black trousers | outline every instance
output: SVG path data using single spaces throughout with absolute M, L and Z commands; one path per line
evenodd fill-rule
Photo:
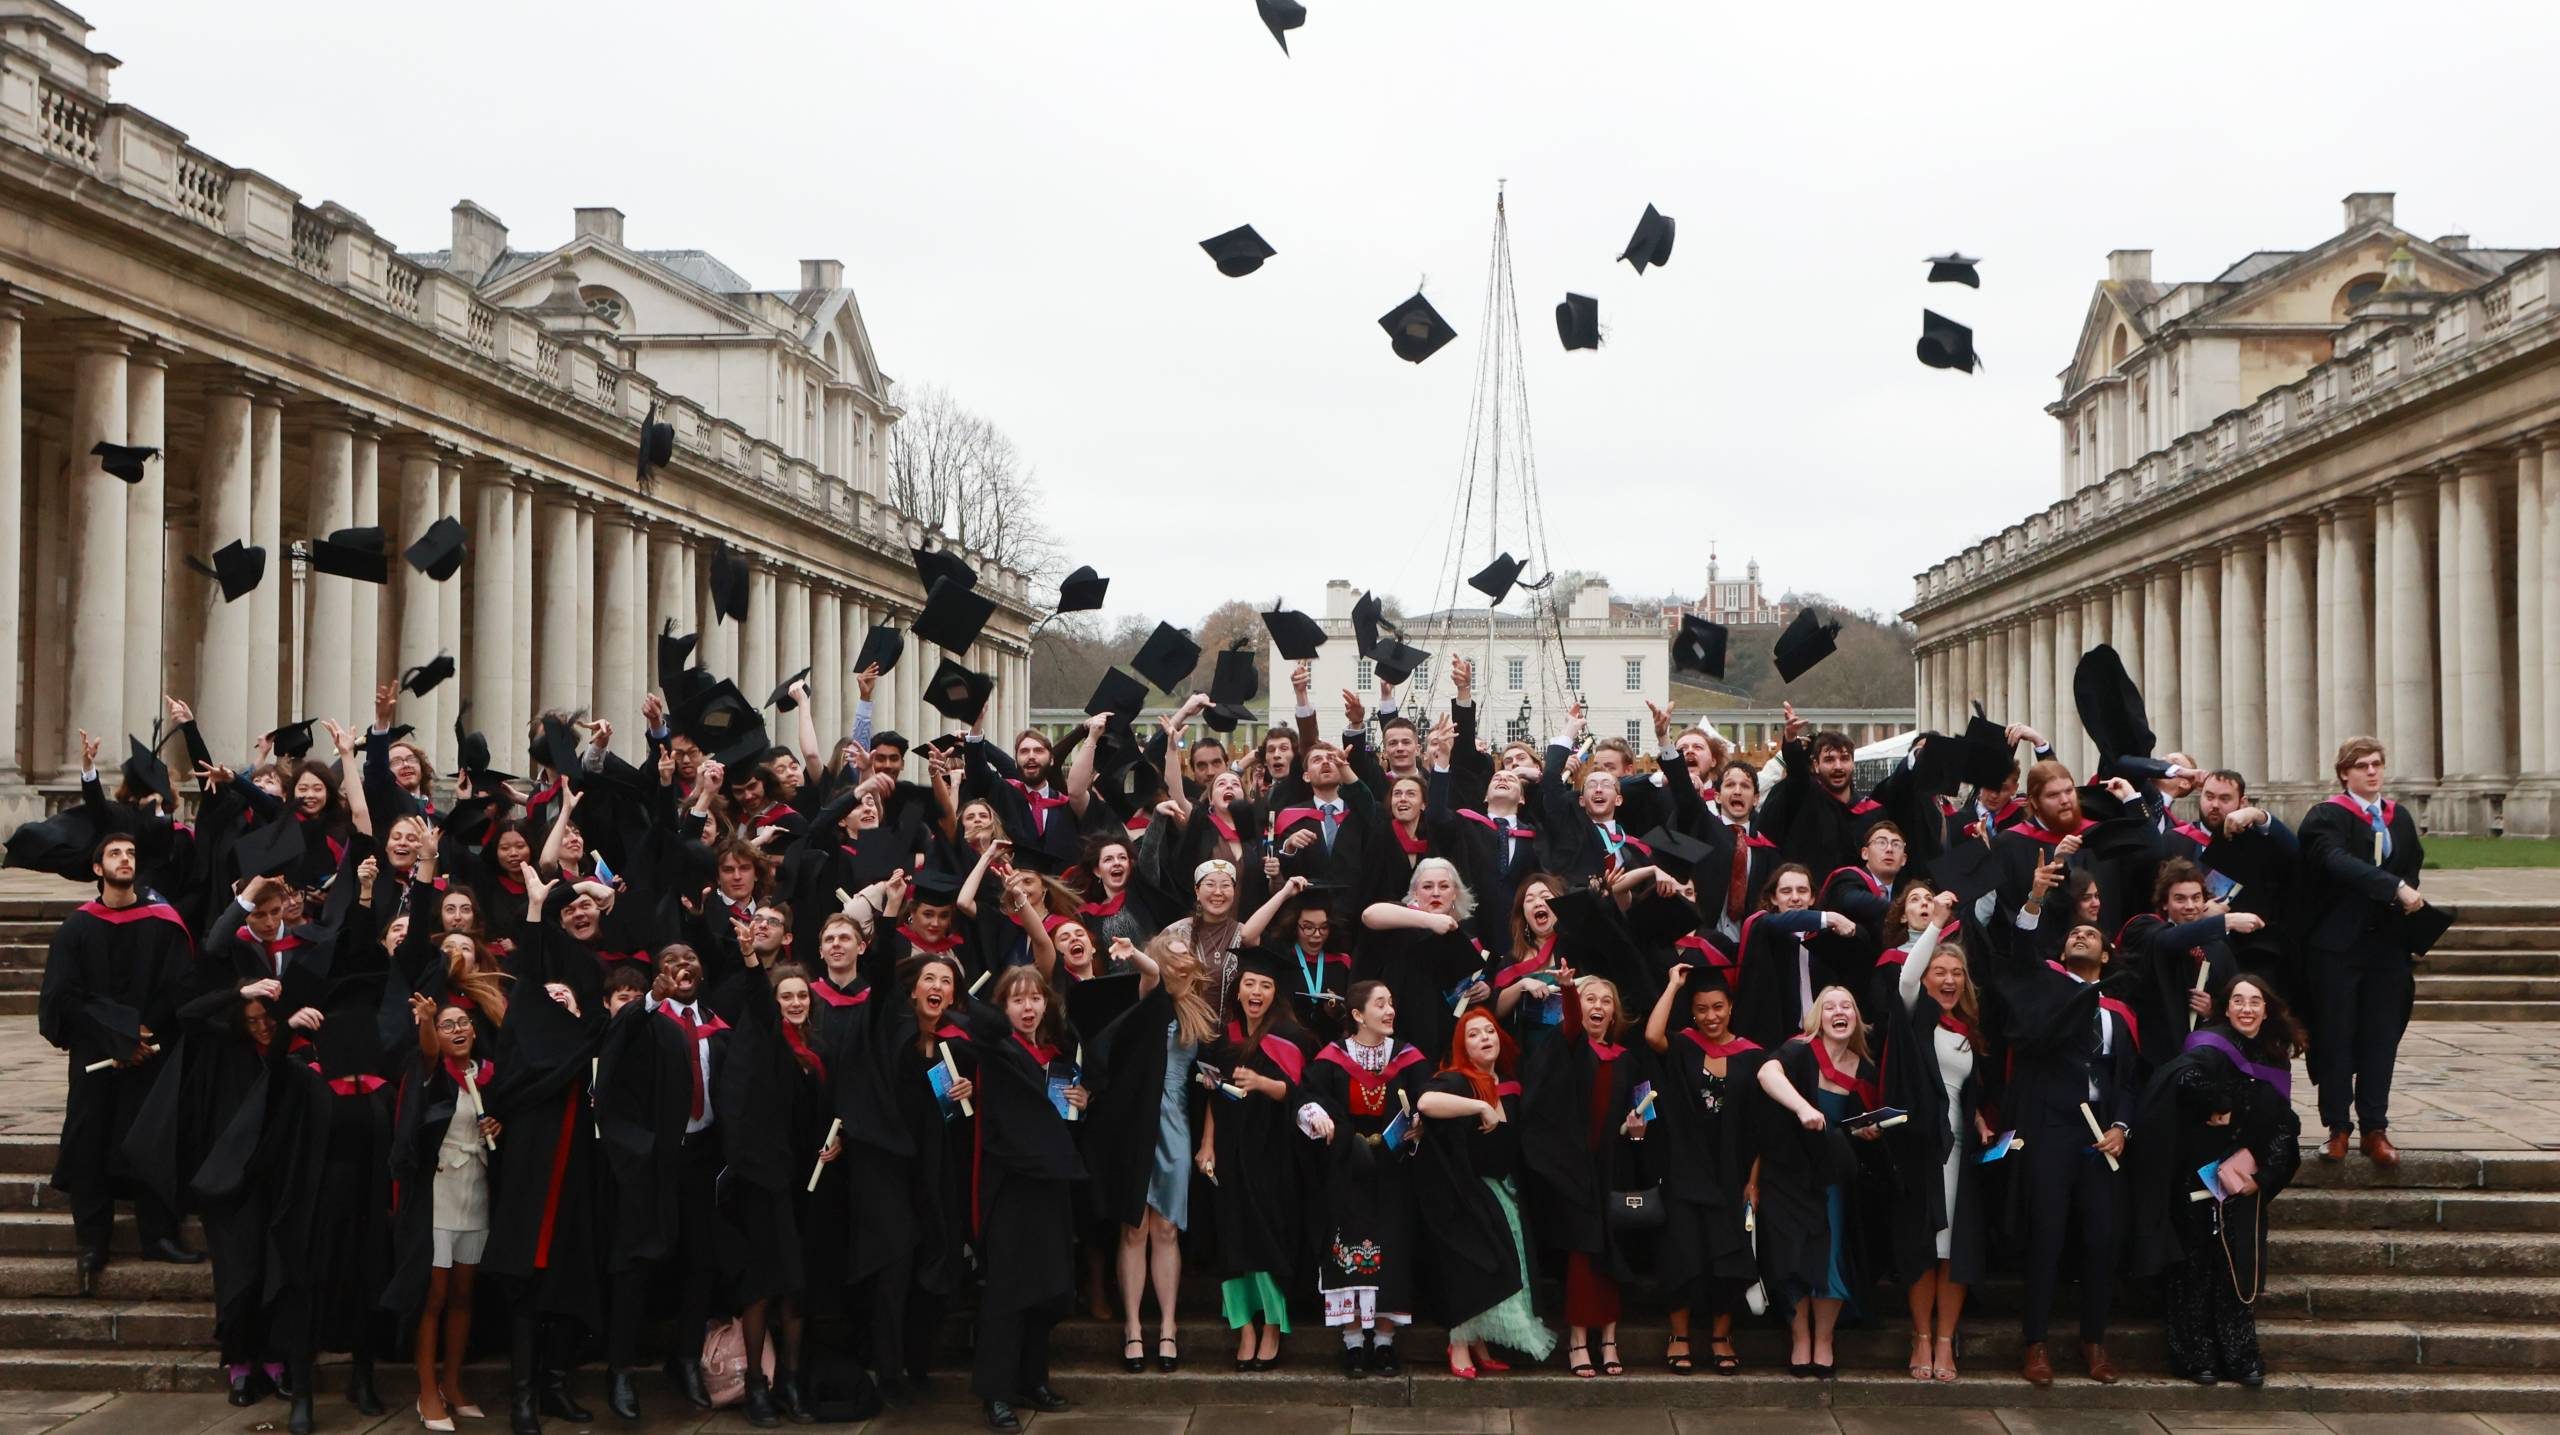
M 101 1188 L 75 1194 L 70 1199 L 78 1242 L 82 1248 L 104 1248 L 110 1243 L 116 1199 Z M 156 1241 L 176 1238 L 179 1218 L 148 1189 L 137 1189 L 132 1199 L 140 1242 L 146 1248 Z
M 710 1128 L 687 1138 L 678 1155 L 678 1231 L 673 1255 L 669 1258 L 678 1292 L 672 1339 L 666 1352 L 671 1360 L 699 1360 L 715 1297 L 719 1268 L 716 1199 L 717 1177 L 722 1165 L 717 1130 Z M 611 1308 L 607 1314 L 607 1359 L 613 1368 L 627 1370 L 638 1366 L 639 1332 L 648 1319 L 651 1293 L 660 1274 L 660 1268 L 643 1264 L 609 1277 Z
M 2082 1239 L 2080 1335 L 2084 1343 L 2104 1343 L 2122 1240 L 2122 1175 L 2109 1169 L 2104 1157 L 2089 1149 L 2086 1129 L 2053 1128 L 2028 1132 L 2024 1151 L 2028 1230 L 2022 1336 L 2027 1343 L 2045 1342 L 2071 1222 L 2077 1215 Z
M 1031 1390 L 1048 1385 L 1051 1330 L 1067 1311 L 1067 1300 L 1045 1302 L 1027 1307 L 1013 1304 L 1011 1294 L 989 1285 L 982 1297 L 972 1369 L 971 1392 L 981 1400 L 1012 1402 Z
M 856 1307 L 867 1315 L 868 1354 L 866 1364 L 883 1383 L 928 1374 L 941 1336 L 946 1299 L 917 1284 L 913 1256 L 899 1256 L 862 1284 Z
M 2406 957 L 2396 953 L 2328 952 L 2314 950 L 2310 956 L 2316 993 L 2308 1067 L 2317 1086 L 2321 1118 L 2329 1131 L 2380 1130 L 2388 1126 L 2390 1093 L 2398 1048 L 2408 1021 L 2414 995 L 2414 969 Z

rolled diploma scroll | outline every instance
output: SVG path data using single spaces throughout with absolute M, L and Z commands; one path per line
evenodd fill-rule
M 1079 1083 L 1084 1062 L 1084 1047 L 1080 1041 L 1076 1047 L 1075 1062 Z M 1065 1120 L 1071 1122 L 1080 1121 L 1081 1109 L 1070 1104 L 1064 1115 Z
M 117 1067 L 120 1058 L 108 1058 L 85 1065 L 83 1069 L 85 1074 L 93 1074 Z M 144 1047 L 145 1053 L 156 1055 L 160 1049 L 155 1045 Z
M 2211 970 L 2209 962 L 2199 962 L 2193 989 L 2196 993 L 2207 992 Z M 2201 1015 L 2190 1009 L 2189 1016 L 2191 1033 L 2195 1029 Z
M 815 1162 L 806 1187 L 807 1192 L 814 1193 L 824 1172 L 826 1164 L 823 1158 L 823 1152 L 826 1146 L 835 1142 L 842 1129 L 843 1120 L 839 1117 L 833 1120 L 826 1138 L 821 1144 L 821 1158 Z
M 2088 1103 L 2082 1102 L 2079 1107 L 2095 1139 L 2103 1140 L 2104 1132 Z M 2120 1170 L 2120 1162 L 2114 1156 L 2105 1156 L 2111 1171 Z
M 949 1081 L 955 1084 L 961 1079 L 949 1044 L 947 1040 L 936 1043 Z M 957 1103 L 964 1115 L 974 1116 L 973 1104 L 967 1099 L 963 1098 Z
M 475 1124 L 485 1118 L 485 1110 L 476 1082 L 476 1077 L 472 1067 L 467 1065 L 462 1070 L 462 1080 L 471 1106 Z M 483 1135 L 488 1150 L 495 1151 L 495 1137 Z

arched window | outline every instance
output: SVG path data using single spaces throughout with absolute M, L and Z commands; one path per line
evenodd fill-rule
M 601 319 L 612 328 L 618 331 L 624 328 L 628 319 L 628 308 L 625 299 L 615 291 L 601 286 L 585 286 L 580 289 L 579 295 L 588 312 Z
M 2376 272 L 2357 276 L 2341 289 L 2332 301 L 2332 322 L 2343 322 L 2350 317 L 2354 309 L 2380 291 L 2384 277 Z
M 2110 351 L 2112 364 L 2121 364 L 2129 352 L 2129 331 L 2125 325 L 2120 323 L 2116 326 L 2111 340 Z

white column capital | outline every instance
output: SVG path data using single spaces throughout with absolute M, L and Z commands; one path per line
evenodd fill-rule
M 146 332 L 115 321 L 101 318 L 85 317 L 63 320 L 51 326 L 51 336 L 69 340 L 77 352 L 126 355 L 137 345 L 147 343 L 152 337 Z

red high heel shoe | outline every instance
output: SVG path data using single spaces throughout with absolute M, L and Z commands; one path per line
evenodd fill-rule
M 1483 1370 L 1498 1373 L 1510 1371 L 1513 1367 L 1489 1354 L 1477 1360 L 1478 1367 Z
M 1472 1381 L 1478 1378 L 1478 1371 L 1474 1366 L 1462 1367 L 1458 1364 L 1458 1352 L 1453 1349 L 1448 1352 L 1449 1373 L 1460 1380 Z

